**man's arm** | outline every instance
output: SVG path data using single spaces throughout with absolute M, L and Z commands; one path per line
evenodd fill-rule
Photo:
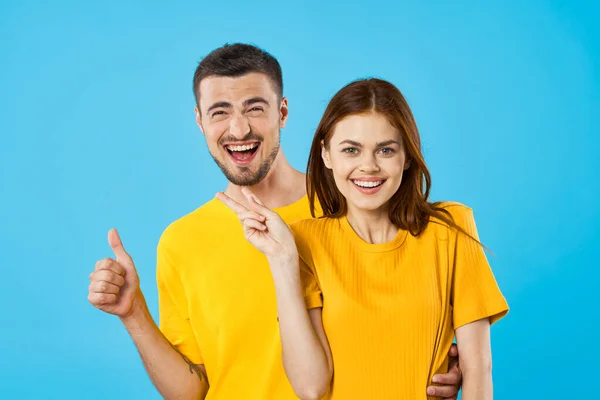
M 143 362 L 145 369 L 156 388 L 165 399 L 204 399 L 209 388 L 209 385 L 204 365 L 194 364 L 182 354 L 178 352 L 172 344 L 166 339 L 153 320 L 147 308 L 143 308 L 136 313 L 121 320 L 134 341 Z
M 122 322 L 131 336 L 137 348 L 147 372 L 158 391 L 166 399 L 204 399 L 209 387 L 204 366 L 193 364 L 177 351 L 165 337 L 153 320 L 139 285 L 139 278 L 133 261 L 124 249 L 118 234 L 115 230 L 111 230 L 108 237 L 109 243 L 117 259 L 105 259 L 97 262 L 95 269 L 90 276 L 90 282 L 88 298 L 89 302 L 97 308 L 107 313 L 119 316 Z

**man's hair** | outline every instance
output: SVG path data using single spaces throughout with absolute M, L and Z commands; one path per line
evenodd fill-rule
M 270 80 L 280 100 L 283 95 L 283 84 L 281 67 L 278 61 L 271 55 L 267 52 L 253 45 L 238 43 L 233 44 L 227 44 L 211 52 L 201 61 L 195 71 L 193 81 L 193 91 L 197 106 L 199 106 L 200 98 L 199 87 L 202 79 L 213 76 L 224 77 L 237 77 L 254 72 L 265 74 Z

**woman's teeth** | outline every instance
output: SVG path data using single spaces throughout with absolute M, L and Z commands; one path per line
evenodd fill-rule
M 366 188 L 371 188 L 379 186 L 384 182 L 383 180 L 379 181 L 361 181 L 355 180 L 352 182 L 358 186 Z

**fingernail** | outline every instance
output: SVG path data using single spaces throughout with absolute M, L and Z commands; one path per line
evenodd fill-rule
M 435 375 L 432 379 L 432 382 L 435 383 L 439 383 L 439 378 L 436 376 Z
M 435 389 L 431 387 L 427 388 L 427 395 L 435 395 Z

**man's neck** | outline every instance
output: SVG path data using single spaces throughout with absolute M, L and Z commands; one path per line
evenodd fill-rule
M 259 184 L 249 187 L 252 192 L 268 207 L 272 209 L 282 207 L 296 202 L 306 195 L 305 175 L 299 171 L 295 170 L 287 161 L 281 150 L 273 163 L 268 174 Z M 245 197 L 241 191 L 242 187 L 232 184 L 230 181 L 224 193 L 246 206 L 248 205 Z

